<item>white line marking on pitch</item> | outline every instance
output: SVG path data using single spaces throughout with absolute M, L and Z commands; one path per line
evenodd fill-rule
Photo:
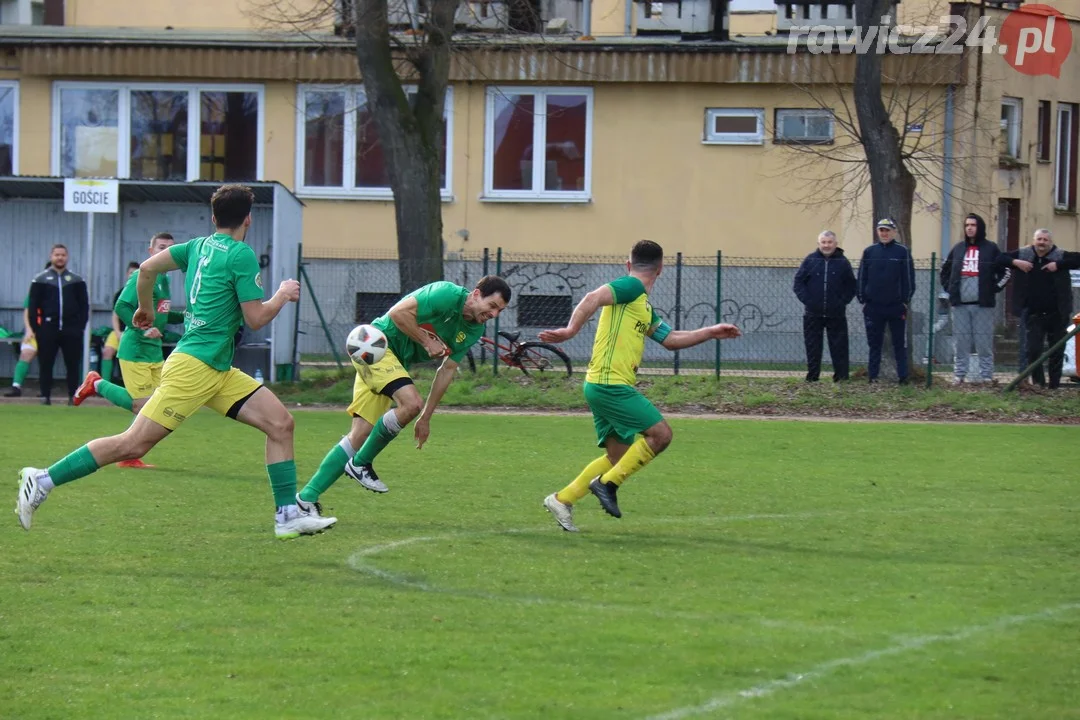
M 850 631 L 837 627 L 724 613 L 706 614 L 684 612 L 667 609 L 654 609 L 637 605 L 622 605 L 584 601 L 580 599 L 563 599 L 526 595 L 497 594 L 471 590 L 440 587 L 387 571 L 365 561 L 365 559 L 390 551 L 417 544 L 454 540 L 485 535 L 507 535 L 539 532 L 535 529 L 511 529 L 454 533 L 434 536 L 417 536 L 380 544 L 354 552 L 346 561 L 350 568 L 392 584 L 425 592 L 494 601 L 508 601 L 530 605 L 551 605 L 570 604 L 576 607 L 589 607 L 597 610 L 649 614 L 664 619 L 675 619 L 695 621 L 753 621 L 763 626 L 808 632 L 824 632 L 834 636 L 841 635 L 852 636 Z
M 1080 603 L 1071 603 L 1024 615 L 1005 616 L 985 625 L 972 626 L 947 634 L 919 636 L 904 641 L 892 646 L 849 657 L 824 662 L 806 671 L 744 689 L 720 695 L 701 705 L 678 708 L 658 715 L 649 716 L 648 720 L 679 720 L 728 708 L 745 700 L 766 697 L 809 681 L 816 680 L 841 667 L 860 666 L 885 658 L 920 649 L 935 643 L 963 641 L 978 634 L 1001 631 L 1021 624 L 1053 617 L 1069 611 L 1080 609 Z

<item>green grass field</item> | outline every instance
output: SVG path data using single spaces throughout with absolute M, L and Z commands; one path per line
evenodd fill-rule
M 588 417 L 436 416 L 431 442 L 420 452 L 404 437 L 375 465 L 391 491 L 376 497 L 344 477 L 323 499 L 340 521 L 331 533 L 286 543 L 273 540 L 271 500 L 258 432 L 203 411 L 149 455 L 157 471 L 105 470 L 56 491 L 38 512 L 31 533 L 21 531 L 12 512 L 19 466 L 46 464 L 96 434 L 122 430 L 128 418 L 112 408 L 4 407 L 0 414 L 8 492 L 0 548 L 0 718 L 28 718 L 699 718 L 1080 718 L 1080 517 L 1071 428 L 674 420 L 674 446 L 623 488 L 621 521 L 605 516 L 590 496 L 575 511 L 580 534 L 559 531 L 540 503 L 596 455 Z M 303 481 L 347 427 L 344 413 L 297 412 L 298 461 Z

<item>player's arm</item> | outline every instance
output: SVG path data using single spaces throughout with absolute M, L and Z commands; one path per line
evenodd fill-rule
M 156 305 L 153 299 L 153 292 L 158 275 L 180 268 L 171 251 L 180 246 L 173 246 L 169 252 L 159 252 L 141 263 L 136 283 L 136 291 L 138 302 L 138 306 L 134 313 L 130 324 L 140 329 L 145 330 L 151 327 L 156 317 Z
M 447 353 L 447 347 L 437 338 L 433 337 L 420 327 L 418 317 L 419 302 L 415 297 L 407 297 L 398 301 L 390 310 L 388 314 L 395 326 L 409 337 L 424 347 L 428 352 L 430 357 L 440 357 Z
M 605 284 L 586 294 L 574 309 L 570 321 L 566 327 L 554 330 L 546 330 L 539 333 L 539 338 L 545 342 L 564 342 L 574 337 L 595 313 L 599 309 L 604 306 L 614 305 L 616 300 L 613 290 L 609 284 Z
M 735 325 L 723 323 L 688 331 L 680 330 L 672 330 L 664 321 L 660 322 L 652 327 L 649 333 L 649 337 L 658 342 L 664 347 L 669 350 L 675 351 L 692 347 L 711 340 L 717 340 L 741 337 L 741 332 Z
M 436 374 L 421 413 L 414 424 L 414 436 L 416 440 L 418 449 L 422 448 L 430 433 L 430 420 L 446 391 L 454 379 L 458 366 L 457 362 L 448 357 L 443 360 Z
M 298 301 L 300 293 L 300 285 L 298 281 L 290 279 L 282 282 L 274 295 L 268 301 L 252 300 L 240 304 L 246 325 L 253 330 L 258 330 L 269 324 L 280 312 L 287 303 Z

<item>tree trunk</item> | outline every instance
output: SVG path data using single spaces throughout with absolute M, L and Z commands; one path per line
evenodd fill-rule
M 883 56 L 872 49 L 857 55 L 853 88 L 854 102 L 870 177 L 874 223 L 881 218 L 892 218 L 898 226 L 898 240 L 911 249 L 911 220 L 916 181 L 904 162 L 901 133 L 893 126 L 882 97 L 882 74 Z M 891 12 L 890 0 L 856 0 L 855 6 L 859 37 Z M 882 376 L 893 378 L 897 376 L 891 341 L 887 332 L 882 354 Z M 913 368 L 913 327 L 909 309 L 907 327 L 908 368 Z
M 441 212 L 441 177 L 442 155 L 445 143 L 444 106 L 449 74 L 451 42 L 458 0 L 431 0 L 421 39 L 404 51 L 418 74 L 415 97 L 411 102 L 397 73 L 389 33 L 387 0 L 359 0 L 356 4 L 356 53 L 365 88 L 367 105 L 375 122 L 394 199 L 399 263 L 400 292 L 407 293 L 429 282 L 442 279 L 443 231 Z

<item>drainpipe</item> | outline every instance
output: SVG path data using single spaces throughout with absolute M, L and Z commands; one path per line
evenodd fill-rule
M 591 36 L 591 24 L 592 4 L 592 0 L 583 0 L 582 5 L 582 17 L 581 30 L 583 36 Z
M 951 237 L 951 212 L 953 200 L 953 138 L 955 117 L 954 97 L 955 89 L 954 85 L 950 84 L 946 90 L 946 98 L 944 124 L 943 181 L 943 194 L 941 218 L 941 256 L 946 258 L 952 246 Z
M 626 37 L 631 37 L 633 34 L 633 18 L 634 0 L 624 0 L 625 4 L 625 26 L 624 33 Z

